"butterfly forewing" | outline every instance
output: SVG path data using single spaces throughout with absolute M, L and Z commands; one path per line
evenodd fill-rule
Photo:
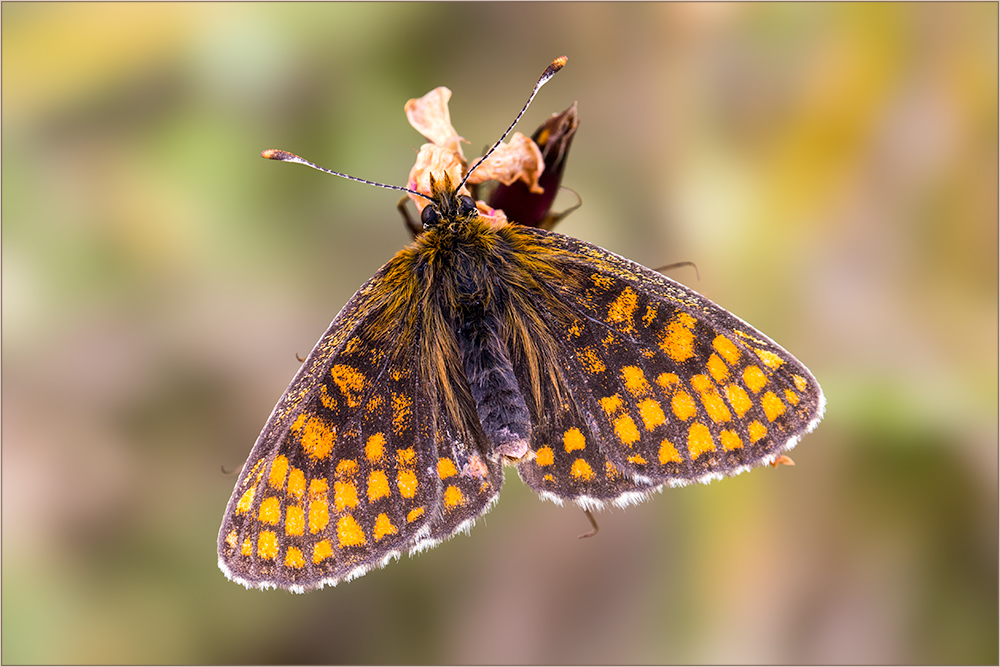
M 772 460 L 817 424 L 825 403 L 817 382 L 802 364 L 755 329 L 688 288 L 601 248 L 559 234 L 524 230 L 557 253 L 566 281 L 559 293 L 572 318 L 550 316 L 550 331 L 561 347 L 565 381 L 575 410 L 553 423 L 546 438 L 533 442 L 534 457 L 520 464 L 522 477 L 537 490 L 590 505 L 597 499 L 629 503 L 661 484 L 677 485 L 734 474 Z M 607 459 L 606 480 L 599 480 L 594 463 Z
M 229 577 L 249 587 L 281 587 L 299 591 L 357 576 L 401 553 L 443 538 L 486 509 L 499 490 L 501 477 L 457 448 L 447 416 L 436 412 L 428 385 L 418 376 L 418 340 L 397 330 L 391 338 L 371 335 L 371 325 L 384 319 L 391 261 L 356 294 L 322 337 L 273 412 L 237 482 L 219 536 L 220 566 Z

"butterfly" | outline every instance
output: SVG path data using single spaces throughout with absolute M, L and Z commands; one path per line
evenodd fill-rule
M 268 419 L 236 483 L 218 537 L 219 566 L 228 578 L 251 588 L 279 587 L 298 592 L 351 580 L 406 553 L 423 551 L 472 526 L 499 498 L 505 464 L 515 465 L 521 478 L 542 497 L 560 504 L 569 500 L 588 510 L 637 503 L 664 487 L 706 482 L 774 461 L 820 422 L 826 403 L 819 384 L 805 366 L 759 331 L 684 285 L 599 247 L 546 229 L 524 226 L 487 216 L 461 188 L 482 159 L 458 182 L 447 172 L 429 175 L 429 194 L 392 186 L 423 198 L 422 232 L 356 292 L 312 350 Z M 284 151 L 265 151 L 265 157 L 318 167 Z M 548 67 L 527 102 L 566 61 L 562 57 Z

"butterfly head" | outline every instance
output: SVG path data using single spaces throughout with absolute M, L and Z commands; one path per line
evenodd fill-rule
M 431 192 L 431 203 L 425 206 L 421 214 L 421 220 L 425 230 L 431 229 L 444 225 L 463 222 L 479 215 L 476 203 L 470 196 L 460 194 L 453 184 L 451 177 L 445 172 L 441 180 L 436 180 L 431 174 L 430 178 Z

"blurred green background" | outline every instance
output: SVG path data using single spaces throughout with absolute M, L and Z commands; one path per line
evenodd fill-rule
M 998 661 L 998 215 L 997 4 L 31 4 L 2 4 L 2 661 L 6 663 L 454 663 L 993 663 Z M 577 100 L 582 121 L 563 180 L 584 202 L 558 229 L 651 266 L 694 260 L 702 278 L 683 268 L 671 274 L 760 328 L 812 368 L 830 401 L 825 422 L 792 453 L 797 467 L 768 468 L 709 485 L 666 491 L 640 506 L 600 514 L 601 534 L 580 542 L 588 525 L 580 510 L 539 501 L 509 469 L 501 502 L 470 534 L 345 585 L 302 596 L 243 590 L 216 569 L 216 534 L 236 477 L 219 471 L 239 467 L 298 364 L 356 288 L 408 240 L 391 193 L 258 158 L 264 148 L 281 148 L 364 178 L 403 185 L 422 139 L 403 118 L 404 102 L 442 84 L 452 88 L 452 121 L 475 157 L 508 125 L 547 62 L 565 53 L 570 64 L 542 90 L 520 127 L 525 133 Z

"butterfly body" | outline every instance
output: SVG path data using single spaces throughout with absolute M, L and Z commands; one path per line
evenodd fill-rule
M 825 403 L 819 385 L 803 365 L 761 333 L 692 290 L 601 248 L 552 232 L 487 219 L 445 179 L 434 187 L 434 203 L 424 210 L 424 232 L 376 273 L 344 307 L 302 366 L 264 428 L 238 480 L 219 535 L 220 566 L 229 577 L 249 587 L 282 587 L 298 591 L 351 579 L 406 552 L 420 551 L 468 527 L 498 499 L 505 463 L 514 463 L 525 482 L 545 498 L 592 508 L 637 502 L 660 488 L 714 479 L 772 461 L 818 423 Z

